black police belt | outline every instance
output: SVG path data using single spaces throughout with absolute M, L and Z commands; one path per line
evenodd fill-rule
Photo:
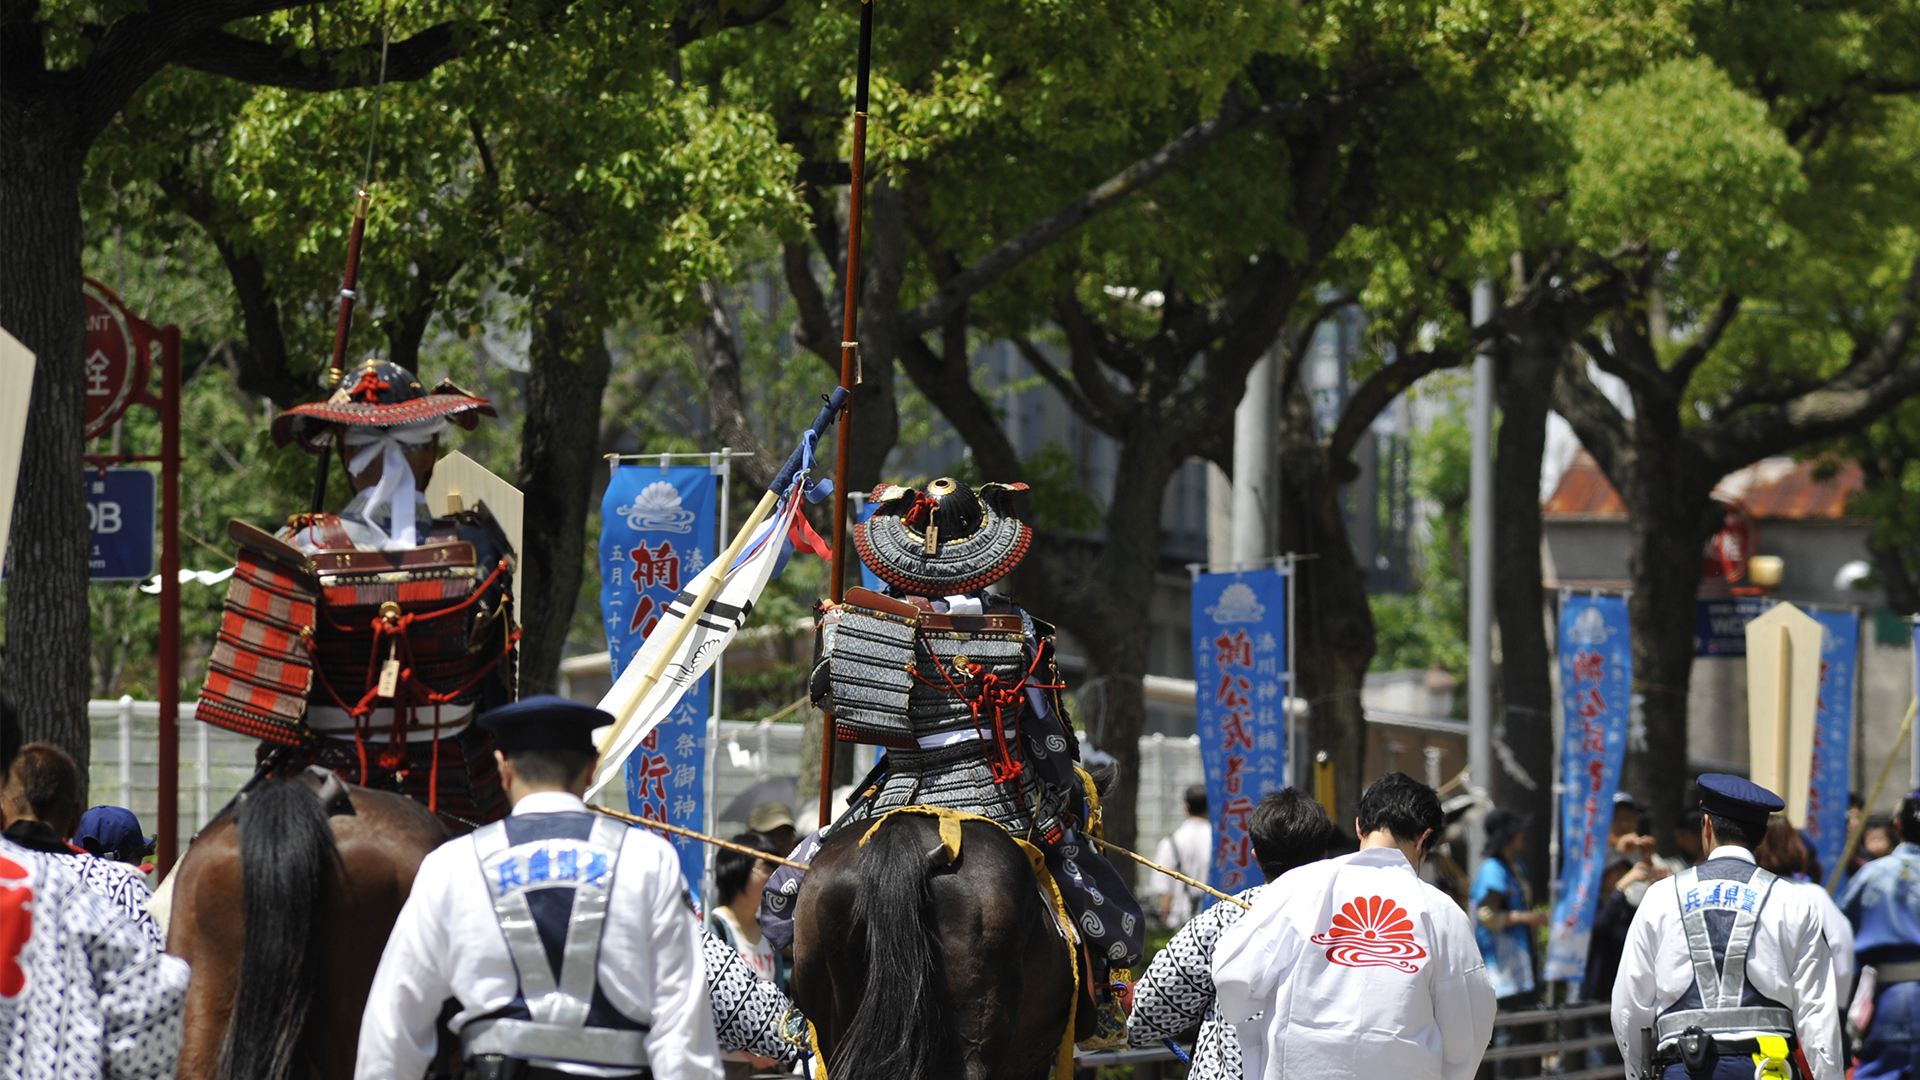
M 1741 1005 L 1746 989 L 1746 960 L 1756 920 L 1777 878 L 1758 867 L 1745 884 L 1722 879 L 1712 882 L 1716 898 L 1731 886 L 1737 898 L 1715 906 L 1732 906 L 1735 917 L 1725 949 L 1724 962 L 1716 965 L 1703 904 L 1688 909 L 1688 897 L 1703 887 L 1694 868 L 1682 871 L 1675 879 L 1682 906 L 1682 919 L 1702 1008 L 1675 1010 L 1661 1015 L 1655 1022 L 1656 1043 L 1663 1049 L 1695 1027 L 1721 1044 L 1767 1035 L 1794 1037 L 1793 1013 L 1781 1007 Z
M 555 979 L 524 889 L 500 887 L 500 866 L 543 844 L 539 841 L 513 847 L 501 821 L 474 833 L 484 877 L 494 894 L 495 913 L 519 973 L 520 990 L 531 1019 L 496 1016 L 469 1021 L 461 1030 L 463 1057 L 494 1057 L 640 1069 L 649 1065 L 644 1031 L 586 1025 L 597 981 L 597 966 L 602 930 L 625 825 L 609 817 L 596 819 L 589 839 L 578 845 L 605 856 L 605 865 L 590 876 L 585 860 L 576 860 L 566 879 L 555 877 L 556 884 L 571 883 L 574 889 L 559 978 Z

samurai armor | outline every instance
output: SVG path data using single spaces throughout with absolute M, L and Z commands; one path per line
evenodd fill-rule
M 455 735 L 438 741 L 409 741 L 405 759 L 392 769 L 379 761 L 379 746 L 338 739 L 322 739 L 289 767 L 294 769 L 314 763 L 333 770 L 347 781 L 365 787 L 402 794 L 430 808 L 458 833 L 505 817 L 509 806 L 498 775 L 491 738 L 476 724 Z
M 915 646 L 915 626 L 921 612 L 912 605 L 857 588 L 849 592 L 843 605 L 820 610 L 817 623 L 814 703 L 835 717 L 836 731 L 853 740 L 903 746 L 915 746 L 908 714 Z
M 1048 832 L 1057 828 L 1068 797 L 1064 791 L 1048 791 L 1032 770 L 1023 770 L 1016 783 L 996 783 L 991 765 L 977 743 L 969 742 L 933 750 L 891 750 L 887 756 L 887 771 L 871 798 L 859 804 L 863 816 L 876 817 L 899 806 L 918 804 L 944 807 L 976 814 L 996 822 L 1016 835 L 1037 841 Z
M 319 678 L 313 701 L 352 711 L 388 703 L 378 689 L 384 665 L 397 660 L 406 674 L 392 703 L 412 705 L 409 728 L 430 728 L 434 704 L 490 706 L 512 700 L 513 645 L 510 636 L 511 558 L 500 554 L 483 564 L 478 544 L 460 535 L 464 530 L 436 528 L 422 546 L 396 551 L 323 550 L 312 556 L 324 600 L 314 649 Z
M 862 562 L 895 592 L 930 597 L 976 592 L 998 581 L 1020 563 L 1033 542 L 1033 529 L 1017 517 L 1013 506 L 1026 484 L 987 483 L 977 492 L 954 479 L 942 477 L 929 484 L 924 493 L 896 485 L 880 485 L 868 496 L 875 513 L 852 526 L 855 546 Z
M 451 711 L 447 726 L 456 727 L 487 708 L 513 700 L 516 634 L 511 613 L 512 550 L 484 506 L 437 520 L 422 546 L 394 551 L 364 551 L 351 546 L 337 520 L 326 514 L 300 520 L 307 536 L 324 542 L 310 555 L 272 535 L 237 520 L 228 527 L 242 554 L 229 590 L 220 641 L 213 656 L 198 715 L 210 723 L 290 747 L 310 744 L 317 736 L 312 710 L 317 707 L 354 718 L 339 734 L 370 736 L 373 711 L 382 709 L 386 736 L 397 745 L 416 732 L 415 741 L 430 749 L 440 713 Z M 393 768 L 413 750 L 381 748 Z
M 997 727 L 1014 728 L 1024 698 L 1014 690 L 1027 676 L 1027 647 L 1022 619 L 1017 614 L 945 615 L 928 612 L 921 617 L 918 625 L 913 678 L 906 716 L 915 740 L 957 731 L 978 731 L 990 739 Z
M 229 584 L 220 633 L 209 663 L 208 677 L 199 697 L 197 719 L 277 744 L 299 745 L 308 738 L 303 720 L 313 676 L 310 651 L 319 600 L 319 585 L 303 555 L 267 536 L 268 546 L 252 545 L 241 538 L 237 568 Z

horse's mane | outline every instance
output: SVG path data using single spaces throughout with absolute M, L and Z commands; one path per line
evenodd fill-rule
M 313 790 L 296 778 L 267 780 L 233 807 L 241 850 L 245 944 L 234 994 L 234 1008 L 220 1055 L 219 1080 L 295 1080 L 308 1074 L 307 1054 L 301 1052 L 327 937 L 324 931 L 336 899 L 341 863 L 325 807 Z

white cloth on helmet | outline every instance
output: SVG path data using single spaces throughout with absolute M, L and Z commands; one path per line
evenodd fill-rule
M 348 473 L 355 475 L 369 469 L 378 458 L 382 466 L 381 476 L 368 498 L 367 525 L 379 535 L 381 550 L 397 550 L 418 546 L 416 507 L 425 499 L 413 483 L 413 472 L 404 455 L 425 445 L 447 428 L 447 421 L 442 417 L 383 428 L 352 425 L 345 430 L 344 440 L 352 455 L 348 462 Z M 385 504 L 389 509 L 388 527 L 383 531 L 374 520 L 373 508 Z

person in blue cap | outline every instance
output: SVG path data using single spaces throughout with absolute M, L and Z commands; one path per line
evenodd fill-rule
M 1820 909 L 1805 891 L 1775 886 L 1777 878 L 1757 865 L 1752 850 L 1765 838 L 1770 815 L 1785 808 L 1779 796 L 1741 777 L 1705 773 L 1698 778 L 1703 862 L 1650 886 L 1632 921 L 1612 994 L 1612 1027 L 1630 1077 L 1666 1080 L 1726 1080 L 1792 1076 L 1804 1080 L 1842 1080 L 1838 991 Z
M 90 808 L 83 813 L 74 842 L 94 856 L 138 867 L 153 850 L 153 841 L 142 834 L 137 816 L 123 806 L 101 805 Z
M 1841 909 L 1854 928 L 1856 967 L 1875 970 L 1874 1008 L 1860 1045 L 1854 1075 L 1857 1080 L 1879 1080 L 1920 1075 L 1920 885 L 1920 791 L 1903 797 L 1893 819 L 1901 841 L 1888 855 L 1864 864 L 1854 877 L 1841 900 Z
M 493 738 L 500 778 L 513 808 L 508 817 L 435 849 L 423 862 L 385 948 L 363 1015 L 355 1072 L 357 1080 L 420 1080 L 436 1052 L 436 1020 L 449 997 L 460 1006 L 448 1026 L 460 1039 L 468 1080 L 558 1080 L 563 1077 L 651 1077 L 660 1080 L 720 1080 L 722 1068 L 701 957 L 700 931 L 691 914 L 677 856 L 666 840 L 587 809 L 582 798 L 599 759 L 590 732 L 614 722 L 607 712 L 545 694 L 494 709 L 478 721 Z

